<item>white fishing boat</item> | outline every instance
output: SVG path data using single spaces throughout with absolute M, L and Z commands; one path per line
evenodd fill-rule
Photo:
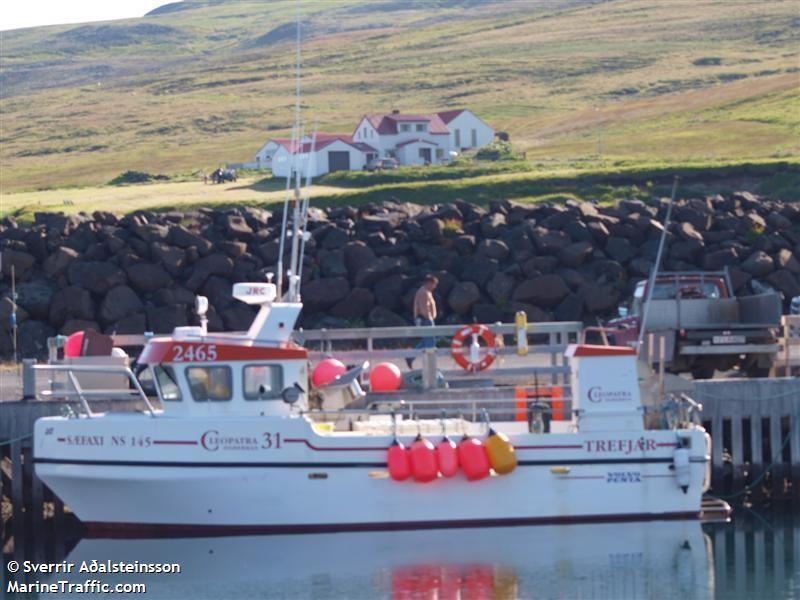
M 475 464 L 471 450 L 486 453 L 487 424 L 461 421 L 469 451 L 453 453 L 462 463 L 457 473 L 426 475 L 391 472 L 386 455 L 398 442 L 413 448 L 415 431 L 438 431 L 438 420 L 414 420 L 411 435 L 397 435 L 387 413 L 362 407 L 351 411 L 341 398 L 358 398 L 361 394 L 330 396 L 337 405 L 318 412 L 309 406 L 309 365 L 307 351 L 289 338 L 302 303 L 278 301 L 273 283 L 235 284 L 234 297 L 261 307 L 249 331 L 241 334 L 207 334 L 202 327 L 179 328 L 169 337 L 150 340 L 139 359 L 151 369 L 163 409 L 131 413 L 91 413 L 87 402 L 87 414 L 39 419 L 35 426 L 35 472 L 90 529 L 136 535 L 225 532 L 289 532 L 440 527 L 605 520 L 697 517 L 708 482 L 710 438 L 700 426 L 687 423 L 675 429 L 645 429 L 634 349 L 624 347 L 573 345 L 567 350 L 572 370 L 572 419 L 559 431 L 532 433 L 526 423 L 494 421 L 492 429 L 505 435 L 514 452 L 498 459 L 516 463 L 516 467 Z M 423 461 L 438 454 L 428 445 L 420 450 Z M 345 375 L 350 390 L 358 380 Z M 426 435 L 436 445 L 441 434 Z

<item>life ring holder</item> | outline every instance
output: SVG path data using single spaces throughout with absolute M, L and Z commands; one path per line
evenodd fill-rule
M 485 325 L 479 324 L 472 324 L 464 327 L 457 331 L 451 343 L 451 354 L 456 363 L 468 372 L 478 372 L 487 369 L 494 361 L 497 355 L 497 342 L 496 337 L 492 331 Z M 470 352 L 464 352 L 465 342 L 473 339 L 473 335 L 480 338 L 484 341 L 488 351 L 484 357 L 477 360 L 471 360 Z M 466 344 L 467 348 L 471 347 L 471 342 Z

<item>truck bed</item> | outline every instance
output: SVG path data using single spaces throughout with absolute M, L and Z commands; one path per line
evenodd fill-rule
M 675 330 L 730 330 L 767 329 L 779 326 L 781 315 L 781 300 L 777 294 L 769 293 L 751 296 L 734 298 L 694 299 L 663 299 L 653 300 L 648 317 L 647 331 Z

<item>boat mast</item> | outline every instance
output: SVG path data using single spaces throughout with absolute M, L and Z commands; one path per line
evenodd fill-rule
M 636 347 L 637 353 L 641 354 L 653 291 L 656 284 L 656 280 L 661 261 L 667 235 L 671 220 L 671 216 L 679 178 L 675 175 L 670 199 L 666 213 L 661 236 L 654 265 L 651 271 L 650 276 L 648 281 L 646 297 L 644 301 L 642 319 Z

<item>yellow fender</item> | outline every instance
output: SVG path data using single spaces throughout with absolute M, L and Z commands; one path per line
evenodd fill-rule
M 490 429 L 489 436 L 485 442 L 485 446 L 491 466 L 496 473 L 502 475 L 511 473 L 517 467 L 517 461 L 514 448 L 507 437 L 503 434 Z

